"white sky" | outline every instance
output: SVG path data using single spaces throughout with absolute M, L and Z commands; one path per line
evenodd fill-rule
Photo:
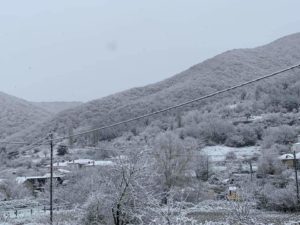
M 234 48 L 245 48 L 265 44 L 275 39 L 292 33 L 299 32 L 300 25 L 299 0 L 152 0 L 25 0 L 0 0 L 0 90 L 13 95 L 33 101 L 50 101 L 73 100 L 86 101 L 98 98 L 136 86 L 140 86 L 162 80 L 186 69 L 195 64 L 224 51 Z

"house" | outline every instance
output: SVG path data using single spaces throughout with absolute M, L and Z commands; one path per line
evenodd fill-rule
M 22 184 L 24 185 L 33 191 L 43 191 L 44 189 L 45 184 L 49 181 L 50 181 L 51 176 L 50 174 L 46 174 L 42 176 L 18 177 L 17 176 L 16 180 L 18 184 Z M 63 182 L 63 175 L 55 174 L 53 174 L 53 177 L 57 184 L 62 184 Z
M 294 168 L 294 155 L 292 154 L 284 154 L 278 157 L 278 158 L 286 167 L 290 169 L 293 168 Z M 297 153 L 296 156 L 297 163 L 297 167 L 300 168 L 300 153 Z

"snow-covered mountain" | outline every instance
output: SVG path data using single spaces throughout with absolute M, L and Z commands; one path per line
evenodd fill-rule
M 42 122 L 50 118 L 52 114 L 34 105 L 27 101 L 8 95 L 4 93 L 0 92 L 0 139 L 4 139 L 17 132 L 24 131 L 30 127 Z
M 56 114 L 62 111 L 78 106 L 82 104 L 82 102 L 31 102 L 32 104 L 41 108 L 51 113 Z
M 64 111 L 58 114 L 52 119 L 47 121 L 34 130 L 24 135 L 33 138 L 46 135 L 51 130 L 56 132 L 61 135 L 67 133 L 70 128 L 77 130 L 87 129 L 109 124 L 134 117 L 180 103 L 239 83 L 245 81 L 282 69 L 300 62 L 300 33 L 296 33 L 285 37 L 266 45 L 251 49 L 240 49 L 228 51 L 196 65 L 170 78 L 160 82 L 143 87 L 135 88 L 92 101 Z M 295 75 L 295 71 L 288 72 Z M 201 105 L 194 105 L 195 108 Z M 186 111 L 191 108 L 185 108 Z M 265 86 L 268 83 L 264 82 Z

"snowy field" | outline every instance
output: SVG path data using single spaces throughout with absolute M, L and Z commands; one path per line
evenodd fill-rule
M 209 200 L 201 202 L 200 204 L 191 207 L 182 209 L 182 212 L 197 222 L 194 225 L 229 225 L 228 219 L 233 216 L 232 212 L 235 207 L 234 202 L 222 201 L 216 201 Z M 253 209 L 251 212 L 251 218 L 254 218 L 255 224 L 260 225 L 298 225 L 300 222 L 300 214 L 278 213 L 276 212 L 260 211 Z M 48 224 L 49 218 L 49 212 L 45 213 L 41 210 L 40 213 L 36 213 L 32 215 L 29 213 L 22 215 L 24 216 L 7 218 L 1 216 L 0 225 L 13 225 L 17 224 L 28 225 L 35 225 Z M 57 212 L 56 210 L 54 213 L 54 224 L 59 225 L 80 225 L 79 219 L 82 211 L 77 209 L 75 210 L 64 210 Z M 162 225 L 158 223 L 154 225 Z M 182 225 L 187 225 L 185 224 L 179 224 Z
M 245 147 L 237 148 L 224 146 L 218 145 L 216 146 L 208 146 L 202 149 L 201 152 L 209 156 L 212 161 L 223 161 L 226 159 L 226 155 L 230 152 L 234 152 L 238 159 L 242 159 L 253 156 L 253 155 L 260 154 L 260 147 L 258 146 Z

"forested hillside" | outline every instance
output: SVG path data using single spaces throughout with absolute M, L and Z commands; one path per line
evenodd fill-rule
M 54 165 L 54 172 L 60 174 L 63 181 L 54 186 L 54 201 L 63 213 L 67 213 L 61 208 L 66 203 L 78 217 L 63 216 L 68 220 L 81 221 L 77 224 L 124 224 L 128 221 L 132 224 L 152 224 L 152 221 L 164 221 L 160 224 L 199 224 L 206 221 L 226 221 L 226 223 L 208 223 L 212 224 L 264 224 L 296 219 L 299 221 L 299 203 L 295 186 L 297 163 L 300 151 L 300 67 L 291 69 L 272 78 L 210 98 L 205 101 L 199 102 L 145 119 L 98 132 L 97 130 L 74 137 L 72 134 L 125 120 L 194 99 L 213 92 L 281 70 L 300 63 L 300 33 L 277 40 L 268 45 L 252 49 L 232 50 L 210 59 L 164 81 L 139 88 L 135 88 L 65 110 L 40 123 L 48 114 L 26 102 L 3 94 L 2 105 L 3 118 L 8 118 L 21 124 L 11 131 L 6 123 L 3 127 L 12 132 L 6 140 L 35 142 L 54 133 L 55 138 L 61 135 L 70 135 L 70 137 L 53 141 Z M 29 191 L 16 181 L 31 179 L 36 180 L 47 179 L 51 162 L 50 146 L 45 142 L 29 146 L 5 145 L 0 153 L 1 164 L 0 177 L 4 181 L 1 187 L 3 200 L 23 200 L 28 197 L 42 203 L 50 196 L 47 184 L 41 192 Z M 80 213 L 76 213 L 78 206 L 82 206 Z M 273 211 L 270 217 L 266 214 Z M 65 224 L 76 224 L 71 221 Z
M 0 92 L 0 139 L 4 139 L 17 132 L 27 129 L 29 127 L 44 121 L 50 118 L 51 115 L 52 114 L 24 100 L 8 95 L 4 93 Z
M 51 130 L 60 135 L 67 134 L 72 130 L 72 132 L 96 127 L 113 123 L 157 110 L 201 96 L 239 83 L 245 81 L 282 69 L 300 62 L 300 32 L 277 40 L 267 45 L 251 49 L 241 49 L 228 51 L 194 66 L 183 72 L 161 82 L 143 87 L 132 89 L 83 104 L 77 107 L 62 112 L 57 115 L 29 133 L 20 135 L 20 136 L 33 138 L 45 135 Z M 248 104 L 252 104 L 255 99 L 261 101 L 255 103 L 256 109 L 260 108 L 260 113 L 276 111 L 281 103 L 286 104 L 280 100 L 272 100 L 274 94 L 282 99 L 286 95 L 294 95 L 294 89 L 299 86 L 298 71 L 291 71 L 277 78 L 265 81 L 256 86 L 251 86 L 245 89 L 236 91 L 229 94 L 210 99 L 210 107 L 215 105 L 211 102 L 222 99 L 222 104 L 232 104 L 241 98 L 248 101 L 252 99 Z M 287 86 L 290 88 L 282 94 L 276 86 L 280 86 L 284 82 L 290 83 L 294 86 Z M 188 111 L 192 109 L 201 109 L 202 103 L 181 109 L 184 111 Z M 298 104 L 299 100 L 295 96 L 288 101 L 296 101 L 290 104 Z M 289 108 L 286 110 L 291 110 L 291 106 L 282 106 Z M 148 121 L 142 121 L 147 124 Z
M 48 112 L 55 114 L 68 109 L 78 106 L 82 104 L 81 102 L 32 102 L 32 104 L 45 110 Z

